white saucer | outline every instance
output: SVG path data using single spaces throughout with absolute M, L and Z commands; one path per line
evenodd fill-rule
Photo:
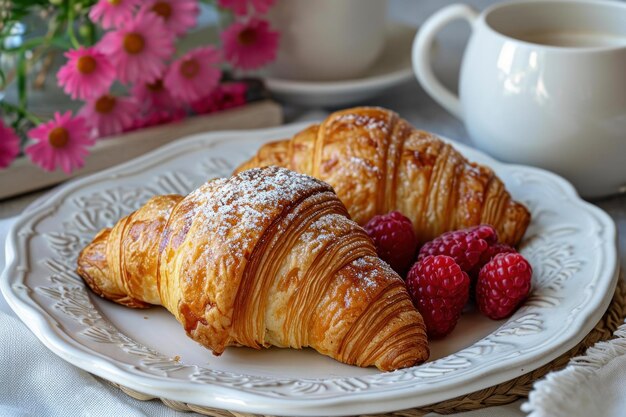
M 411 59 L 411 47 L 417 28 L 394 22 L 388 25 L 386 34 L 387 40 L 383 53 L 371 68 L 360 78 L 332 81 L 304 81 L 270 78 L 265 79 L 266 85 L 275 98 L 288 103 L 316 107 L 332 107 L 348 105 L 378 95 L 390 87 L 400 84 L 413 78 Z

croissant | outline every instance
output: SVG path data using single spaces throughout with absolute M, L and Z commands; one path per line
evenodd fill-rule
M 450 145 L 431 134 L 414 128 L 395 113 L 386 109 L 361 107 L 335 112 L 318 125 L 313 125 L 297 134 L 291 139 L 269 143 L 261 147 L 253 158 L 240 166 L 235 172 L 267 165 L 281 166 L 316 177 L 331 185 L 356 222 L 363 225 L 375 215 L 397 210 L 412 220 L 416 235 L 421 243 L 431 240 L 442 233 L 484 223 L 491 224 L 497 231 L 501 242 L 517 246 L 530 222 L 530 212 L 521 204 L 513 201 L 502 182 L 490 168 L 469 162 Z
M 329 185 L 311 177 L 278 167 L 248 170 L 230 178 L 209 181 L 186 197 L 171 195 L 153 197 L 140 209 L 118 221 L 112 228 L 103 229 L 79 255 L 77 271 L 94 292 L 105 298 L 130 307 L 140 308 L 163 304 L 183 326 L 190 337 L 219 355 L 227 346 L 312 348 L 341 362 L 365 367 L 373 365 L 385 371 L 411 366 L 426 360 L 429 353 L 423 320 L 413 305 L 401 278 L 376 256 L 375 248 L 363 229 L 350 219 L 346 210 Z

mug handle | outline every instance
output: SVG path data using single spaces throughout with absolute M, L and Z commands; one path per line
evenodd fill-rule
M 421 27 L 414 39 L 412 50 L 412 60 L 414 72 L 421 85 L 431 97 L 447 110 L 459 119 L 463 118 L 459 97 L 446 88 L 436 77 L 433 72 L 430 57 L 434 39 L 437 33 L 447 24 L 456 19 L 464 19 L 468 21 L 473 29 L 474 22 L 478 16 L 477 12 L 469 6 L 462 4 L 453 4 L 438 11 L 429 18 Z

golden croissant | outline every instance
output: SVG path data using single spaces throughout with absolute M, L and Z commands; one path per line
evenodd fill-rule
M 219 355 L 227 346 L 312 348 L 341 362 L 365 367 L 373 365 L 385 371 L 411 366 L 425 361 L 429 353 L 423 320 L 413 305 L 401 278 L 376 256 L 375 248 L 363 229 L 350 219 L 346 210 L 329 185 L 316 179 L 282 168 L 250 169 L 230 178 L 209 181 L 186 197 L 171 195 L 154 197 L 138 210 L 98 233 L 90 244 L 80 253 L 77 272 L 98 295 L 136 309 L 158 304 L 166 307 L 184 327 L 190 337 Z
M 353 108 L 333 113 L 319 125 L 313 125 L 289 139 L 265 144 L 253 158 L 239 167 L 236 172 L 255 167 L 271 165 L 281 166 L 316 177 L 330 184 L 347 208 L 353 220 L 362 225 L 375 215 L 397 210 L 412 220 L 416 235 L 422 244 L 445 232 L 485 223 L 494 226 L 501 242 L 517 246 L 530 222 L 530 214 L 524 206 L 512 200 L 503 183 L 490 168 L 469 162 L 449 144 L 431 134 L 414 128 L 394 112 L 380 108 Z

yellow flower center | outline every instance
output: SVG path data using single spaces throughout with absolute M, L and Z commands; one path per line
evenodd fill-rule
M 61 127 L 55 127 L 49 132 L 48 139 L 49 144 L 54 148 L 59 149 L 65 147 L 69 140 L 69 132 L 65 128 Z
M 95 104 L 95 110 L 99 113 L 107 114 L 111 112 L 115 108 L 116 102 L 116 97 L 109 95 L 104 95 L 97 100 Z
M 121 0 L 108 0 L 109 4 L 110 4 L 114 6 L 118 6 L 121 2 Z
M 157 2 L 152 6 L 151 10 L 158 15 L 162 17 L 166 20 L 170 17 L 172 13 L 172 9 L 170 5 L 166 2 Z
M 147 89 L 153 92 L 158 92 L 163 90 L 163 81 L 159 79 L 152 83 L 147 83 L 146 86 Z
M 196 59 L 188 59 L 182 63 L 180 70 L 181 74 L 186 78 L 190 79 L 194 77 L 198 74 L 200 70 L 200 66 Z
M 241 31 L 238 35 L 238 42 L 242 45 L 247 46 L 256 43 L 257 38 L 257 34 L 255 30 L 248 28 Z
M 97 64 L 95 59 L 93 57 L 89 56 L 81 56 L 77 61 L 77 66 L 76 64 L 78 71 L 82 74 L 90 74 L 94 72 L 96 68 Z
M 138 54 L 144 50 L 145 44 L 144 38 L 140 34 L 134 33 L 129 33 L 124 36 L 123 42 L 123 46 L 126 52 L 130 54 Z

